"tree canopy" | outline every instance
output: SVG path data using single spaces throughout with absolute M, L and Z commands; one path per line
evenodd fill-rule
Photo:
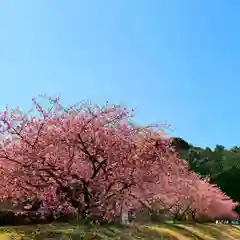
M 209 179 L 210 182 L 216 184 L 230 197 L 235 201 L 240 202 L 240 184 L 239 186 L 240 178 L 240 146 L 235 146 L 227 150 L 223 145 L 216 145 L 215 149 L 208 148 L 210 147 L 202 148 L 198 147 L 186 142 L 182 138 L 180 146 L 178 142 L 180 138 L 174 138 L 173 143 L 178 152 L 182 159 L 184 159 L 188 162 L 190 169 L 200 174 L 202 178 Z
M 73 213 L 85 218 L 90 217 L 97 213 L 103 219 L 113 219 L 121 214 L 122 208 L 139 207 L 144 206 L 150 208 L 152 204 L 157 204 L 160 210 L 167 211 L 171 215 L 195 219 L 205 216 L 212 219 L 220 217 L 236 217 L 236 213 L 232 209 L 237 205 L 221 191 L 216 184 L 208 182 L 204 177 L 209 176 L 215 179 L 221 171 L 228 169 L 233 164 L 226 160 L 227 151 L 221 146 L 217 146 L 215 150 L 195 148 L 181 139 L 172 139 L 164 134 L 162 128 L 155 126 L 141 126 L 131 123 L 133 111 L 120 106 L 112 105 L 103 106 L 87 104 L 82 104 L 64 108 L 60 103 L 60 99 L 49 99 L 49 105 L 46 109 L 34 98 L 32 103 L 39 114 L 24 113 L 19 108 L 13 109 L 6 108 L 0 115 L 0 131 L 2 135 L 0 150 L 0 166 L 1 180 L 0 197 L 1 201 L 10 200 L 17 204 L 25 201 L 36 202 L 34 209 L 46 212 L 52 212 L 56 215 L 61 214 Z M 180 158 L 178 150 L 181 154 L 187 161 Z M 234 155 L 239 154 L 236 148 Z

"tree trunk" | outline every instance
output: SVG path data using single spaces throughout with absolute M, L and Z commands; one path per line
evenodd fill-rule
M 129 225 L 129 220 L 128 209 L 124 200 L 122 200 L 121 207 L 121 224 L 125 225 Z

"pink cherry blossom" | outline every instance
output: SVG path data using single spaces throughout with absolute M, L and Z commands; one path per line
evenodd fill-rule
M 171 138 L 167 138 L 161 128 L 142 127 L 128 123 L 132 116 L 132 112 L 118 106 L 110 106 L 104 107 L 87 104 L 77 107 L 62 108 L 59 99 L 50 102 L 53 106 L 45 109 L 33 98 L 33 102 L 40 115 L 26 115 L 17 108 L 13 110 L 6 109 L 1 115 L 0 126 L 2 137 L 0 151 L 0 167 L 1 181 L 0 196 L 1 200 L 11 200 L 16 203 L 29 199 L 38 199 L 42 201 L 41 208 L 46 211 L 53 211 L 56 215 L 60 212 L 73 212 L 84 217 L 98 213 L 105 218 L 111 219 L 119 215 L 123 203 L 128 207 L 140 207 L 144 205 L 150 207 L 153 202 L 157 203 L 160 208 L 170 210 L 173 214 L 177 211 L 187 211 L 198 216 L 205 214 L 213 218 L 221 216 L 236 216 L 232 210 L 236 204 L 229 199 L 215 186 L 201 180 L 199 176 L 193 172 L 189 171 L 187 162 L 180 158 L 171 145 Z

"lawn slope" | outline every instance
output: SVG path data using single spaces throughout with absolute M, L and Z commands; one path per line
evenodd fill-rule
M 213 224 L 198 224 L 194 225 L 188 224 L 179 224 L 157 225 L 142 225 L 132 228 L 124 228 L 116 226 L 91 226 L 83 225 L 81 226 L 65 224 L 53 224 L 49 225 L 24 226 L 12 227 L 0 227 L 0 240 L 7 240 L 14 239 L 18 240 L 23 239 L 47 239 L 72 239 L 99 240 L 103 239 L 106 240 L 117 239 L 126 240 L 130 239 L 155 240 L 223 240 L 240 240 L 240 226 L 217 225 Z

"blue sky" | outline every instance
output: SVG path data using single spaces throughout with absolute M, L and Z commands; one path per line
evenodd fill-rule
M 69 104 L 84 100 L 90 100 L 96 103 L 103 103 L 107 100 L 113 103 L 117 103 L 136 108 L 136 120 L 141 123 L 162 123 L 166 121 L 174 126 L 174 135 L 180 136 L 193 143 L 202 146 L 222 144 L 228 147 L 240 144 L 240 113 L 239 109 L 240 97 L 240 34 L 239 30 L 240 20 L 240 1 L 218 0 L 113 0 L 73 0 L 69 1 L 55 0 L 13 1 L 1 1 L 0 14 L 0 81 L 1 85 L 0 104 L 1 110 L 7 103 L 11 108 L 18 105 L 25 110 L 30 106 L 32 97 L 41 94 L 56 95 L 61 94 L 64 103 Z

